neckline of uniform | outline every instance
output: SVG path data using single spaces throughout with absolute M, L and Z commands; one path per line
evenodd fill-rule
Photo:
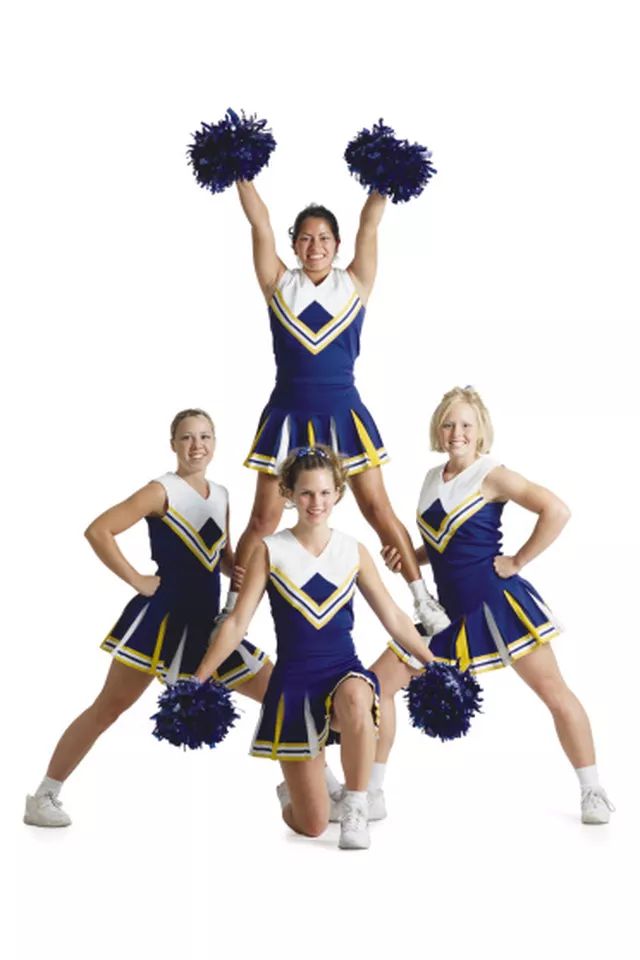
M 307 554 L 317 560 L 324 556 L 333 540 L 335 530 L 330 529 L 330 535 L 320 554 L 315 554 L 302 544 L 300 540 L 296 537 L 291 528 L 287 528 L 287 531 L 291 537 L 300 548 L 302 550 Z
M 174 476 L 178 477 L 198 498 L 204 502 L 208 502 L 211 498 L 212 492 L 212 485 L 210 481 L 205 477 L 205 481 L 208 489 L 208 493 L 206 497 L 204 497 L 186 480 L 176 472 L 174 472 Z

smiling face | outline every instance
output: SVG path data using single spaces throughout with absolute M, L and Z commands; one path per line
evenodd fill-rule
M 178 471 L 180 475 L 188 475 L 205 471 L 213 456 L 215 445 L 215 439 L 212 424 L 203 416 L 187 416 L 178 423 L 170 445 L 176 454 L 178 462 Z
M 298 474 L 293 491 L 288 492 L 289 499 L 293 502 L 298 512 L 299 522 L 305 526 L 316 527 L 326 524 L 339 497 L 331 471 L 324 468 L 309 470 L 303 470 Z
M 456 402 L 447 409 L 438 429 L 438 438 L 441 449 L 449 455 L 450 460 L 465 465 L 470 464 L 477 456 L 479 444 L 479 432 L 476 412 L 470 404 L 463 402 Z
M 317 217 L 307 217 L 301 224 L 293 246 L 294 251 L 298 257 L 305 272 L 313 277 L 317 274 L 328 274 L 330 270 L 339 245 L 327 220 Z

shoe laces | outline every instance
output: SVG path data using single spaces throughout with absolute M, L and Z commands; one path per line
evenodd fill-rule
M 359 805 L 352 802 L 345 801 L 342 822 L 343 829 L 352 830 L 360 830 L 365 829 L 367 822 L 367 815 L 366 810 Z
M 47 792 L 44 796 L 48 798 L 53 806 L 59 809 L 62 808 L 62 802 L 58 798 L 53 792 Z
M 612 812 L 615 812 L 615 807 L 608 797 L 605 790 L 601 787 L 588 787 L 583 791 L 582 798 L 582 803 L 586 806 L 592 807 L 597 807 L 600 803 L 604 803 L 607 808 Z
M 427 591 L 427 595 L 416 602 L 416 606 L 419 608 L 422 606 L 433 612 L 440 613 L 444 613 L 444 609 L 440 603 L 429 593 Z

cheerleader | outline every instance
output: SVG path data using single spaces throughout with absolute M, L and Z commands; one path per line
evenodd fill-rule
M 380 468 L 389 457 L 372 416 L 362 402 L 354 385 L 353 367 L 359 352 L 360 333 L 377 266 L 377 233 L 386 200 L 377 192 L 370 193 L 362 210 L 353 259 L 345 271 L 332 266 L 341 241 L 336 217 L 323 206 L 311 205 L 299 213 L 290 232 L 292 246 L 301 266 L 290 271 L 277 254 L 268 212 L 252 181 L 238 181 L 237 187 L 242 208 L 251 225 L 254 263 L 259 284 L 268 305 L 277 371 L 275 388 L 259 419 L 258 430 L 244 465 L 258 472 L 255 500 L 248 525 L 237 545 L 238 564 L 246 568 L 254 548 L 278 527 L 283 507 L 277 480 L 278 467 L 293 447 L 322 443 L 340 454 L 357 504 L 384 544 L 393 545 L 402 558 L 402 572 L 412 592 L 417 616 L 429 635 L 449 623 L 444 611 L 427 592 L 412 550 L 409 535 L 396 516 L 387 495 Z
M 331 728 L 341 732 L 341 757 L 346 780 L 339 845 L 346 850 L 368 848 L 367 788 L 374 758 L 378 715 L 378 682 L 375 674 L 365 669 L 356 655 L 351 636 L 353 624 L 353 595 L 357 586 L 392 638 L 422 664 L 433 658 L 408 617 L 391 600 L 366 549 L 351 537 L 329 527 L 330 514 L 345 490 L 345 465 L 329 447 L 315 446 L 291 451 L 280 467 L 280 493 L 295 505 L 299 517 L 295 526 L 264 538 L 253 552 L 236 608 L 220 627 L 195 676 L 205 681 L 239 643 L 266 587 L 269 596 L 277 637 L 278 653 L 251 748 L 251 755 L 281 761 L 285 780 L 278 788 L 284 821 L 297 833 L 315 837 L 323 832 L 329 820 L 329 797 L 325 783 L 324 750 Z
M 159 477 L 98 517 L 84 533 L 103 564 L 137 591 L 100 647 L 113 657 L 104 686 L 94 703 L 71 723 L 58 742 L 43 780 L 33 796 L 27 796 L 24 822 L 39 827 L 67 827 L 71 822 L 58 797 L 63 784 L 102 733 L 139 698 L 155 676 L 166 684 L 192 676 L 205 651 L 214 621 L 219 614 L 220 568 L 231 580 L 236 591 L 242 579 L 243 570 L 236 566 L 229 538 L 228 494 L 225 488 L 207 479 L 205 474 L 215 449 L 214 423 L 204 410 L 191 409 L 178 412 L 171 425 L 171 446 L 177 457 L 177 470 Z M 261 702 L 272 670 L 267 656 L 243 638 L 217 668 L 214 677 L 227 686 Z M 147 521 L 152 556 L 158 566 L 155 575 L 140 574 L 122 555 L 115 538 L 143 518 Z
M 432 416 L 430 434 L 432 449 L 445 453 L 449 460 L 427 472 L 419 500 L 417 520 L 423 544 L 415 553 L 419 564 L 431 563 L 440 601 L 453 623 L 429 641 L 435 659 L 478 674 L 510 666 L 541 699 L 550 710 L 562 748 L 576 772 L 581 789 L 581 819 L 586 824 L 607 824 L 613 807 L 599 781 L 590 724 L 584 708 L 563 679 L 550 644 L 560 627 L 536 589 L 519 572 L 557 538 L 569 518 L 569 509 L 552 492 L 523 478 L 487 455 L 494 437 L 490 416 L 478 393 L 471 387 L 455 388 L 446 394 Z M 395 640 L 373 668 L 380 679 L 383 692 L 384 742 L 380 742 L 378 758 L 383 768 L 393 739 L 393 694 L 407 683 L 412 672 L 408 665 L 419 666 Z M 532 534 L 512 557 L 501 554 L 501 514 L 509 500 L 538 515 Z M 396 546 L 385 546 L 383 556 L 390 569 L 400 571 L 403 560 Z

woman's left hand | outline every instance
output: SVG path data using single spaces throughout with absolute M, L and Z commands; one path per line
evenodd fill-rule
M 518 573 L 521 568 L 513 556 L 506 556 L 500 555 L 495 557 L 494 558 L 493 563 L 494 569 L 498 576 L 502 578 L 508 578 Z

